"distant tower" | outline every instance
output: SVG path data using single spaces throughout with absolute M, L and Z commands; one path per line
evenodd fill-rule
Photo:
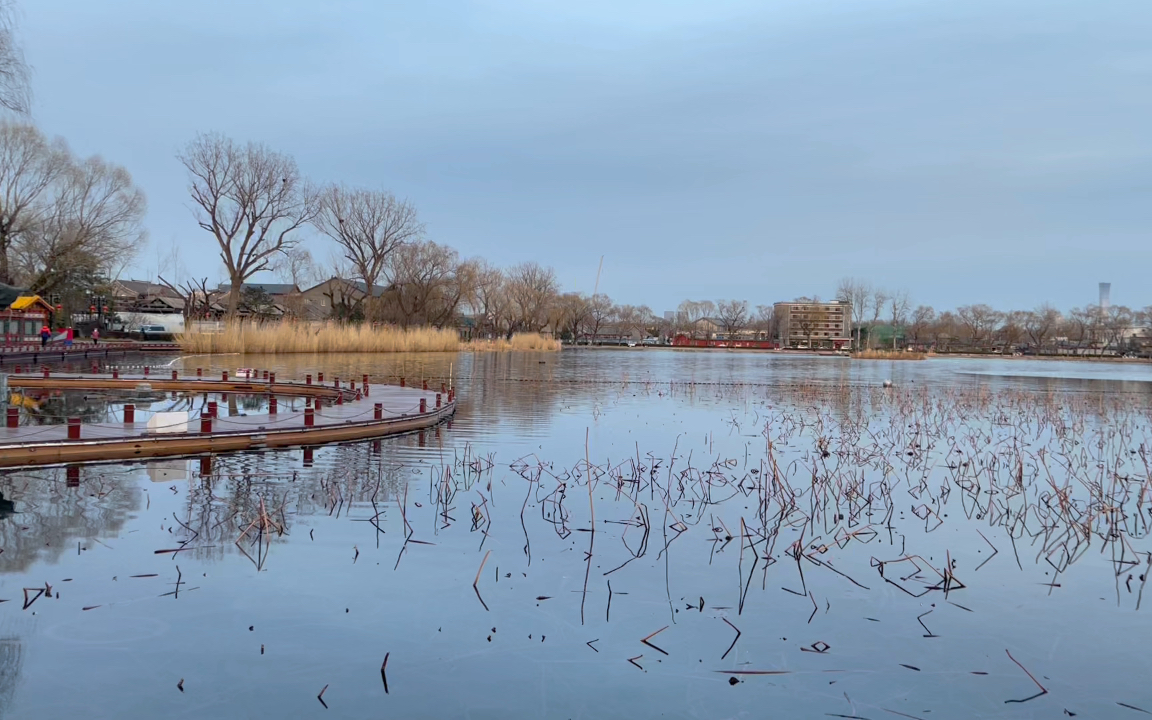
M 1101 310 L 1107 310 L 1110 306 L 1110 283 L 1101 282 L 1099 285 L 1099 306 Z

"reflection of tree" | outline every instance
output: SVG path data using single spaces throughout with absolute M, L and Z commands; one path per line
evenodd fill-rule
M 15 514 L 5 516 L 0 511 L 0 546 L 6 551 L 0 554 L 0 573 L 22 572 L 36 563 L 53 562 L 78 539 L 90 539 L 117 535 L 131 513 L 139 509 L 140 493 L 133 476 L 102 468 L 82 468 L 80 488 L 66 488 L 66 471 L 62 468 L 38 470 L 34 475 L 23 473 L 0 476 L 0 495 L 13 502 Z
M 374 442 L 326 447 L 327 456 L 316 468 L 300 468 L 298 452 L 226 455 L 213 458 L 210 474 L 193 480 L 188 497 L 189 503 L 187 516 L 181 520 L 182 527 L 180 538 L 200 558 L 220 558 L 236 547 L 262 568 L 269 548 L 291 532 L 295 517 L 317 514 L 344 515 L 358 505 L 375 503 L 381 506 L 392 500 L 401 481 L 401 467 L 388 461 Z
M 22 645 L 19 639 L 15 637 L 0 637 L 0 717 L 2 717 L 4 707 L 11 707 L 13 694 L 22 666 Z

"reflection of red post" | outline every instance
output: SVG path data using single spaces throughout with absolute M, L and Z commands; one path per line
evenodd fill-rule
M 304 423 L 305 427 L 314 427 L 314 416 L 315 412 L 314 409 L 310 407 L 306 407 L 304 413 Z
M 79 487 L 80 475 L 80 465 L 69 465 L 66 469 L 66 487 L 70 487 L 72 488 Z
M 436 407 L 437 409 L 441 408 L 442 404 L 442 397 L 441 393 L 436 393 Z
M 131 424 L 135 422 L 135 408 L 134 404 L 125 404 L 123 411 L 123 422 L 126 424 Z
M 20 411 L 19 407 L 9 407 L 7 410 L 7 429 L 16 429 L 19 425 L 19 417 Z
M 200 432 L 207 434 L 212 432 L 212 415 L 208 412 L 201 412 L 201 419 Z
M 419 412 L 422 414 L 427 412 L 427 402 L 426 398 L 422 397 L 421 396 L 419 404 Z
M 305 447 L 303 450 L 303 463 L 304 467 L 311 467 L 313 464 L 313 448 L 309 447 Z
M 383 407 L 381 403 L 376 403 L 374 406 L 374 419 L 378 420 L 382 420 L 382 415 Z
M 278 412 L 278 404 L 277 399 L 274 395 L 269 397 L 269 406 L 268 415 L 276 415 Z
M 67 419 L 68 435 L 68 439 L 72 440 L 76 440 L 80 439 L 81 418 L 71 417 Z
M 208 404 L 208 413 L 210 417 L 214 418 L 218 417 L 218 405 L 216 401 L 210 401 Z
M 205 456 L 200 458 L 200 476 L 207 477 L 212 474 L 212 456 Z

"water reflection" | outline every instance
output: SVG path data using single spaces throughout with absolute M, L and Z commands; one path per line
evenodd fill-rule
M 0 598 L 74 575 L 66 600 L 31 608 L 68 631 L 50 635 L 30 624 L 0 631 L 36 652 L 16 653 L 21 682 L 3 701 L 14 717 L 62 716 L 93 696 L 121 712 L 129 693 L 80 671 L 67 688 L 49 690 L 56 671 L 101 662 L 118 671 L 128 661 L 58 641 L 57 637 L 108 636 L 133 655 L 131 709 L 150 716 L 297 714 L 326 685 L 330 712 L 362 717 L 383 707 L 404 717 L 741 716 L 770 704 L 779 715 L 1014 717 L 1033 689 L 1005 648 L 1052 691 L 1028 702 L 1035 715 L 1109 716 L 1119 702 L 1149 707 L 1140 679 L 1148 662 L 1135 638 L 1149 628 L 1142 600 L 1152 553 L 1147 492 L 1149 397 L 1112 381 L 969 376 L 932 362 L 867 364 L 745 354 L 588 352 L 549 356 L 462 356 L 245 359 L 288 376 L 321 369 L 348 377 L 368 366 L 376 378 L 453 378 L 462 402 L 452 425 L 385 441 L 83 470 L 79 489 L 68 489 L 66 470 L 12 473 L 0 485 L 16 514 L 0 518 L 3 546 L 32 559 L 0 568 Z M 94 530 L 118 537 L 114 552 L 37 554 L 45 543 L 66 548 Z M 25 512 L 56 531 L 18 544 Z M 385 697 L 378 669 L 386 652 L 392 691 Z M 116 497 L 136 499 L 118 517 L 109 513 Z M 71 530 L 53 513 L 87 518 Z M 13 602 L 0 611 L 24 619 Z

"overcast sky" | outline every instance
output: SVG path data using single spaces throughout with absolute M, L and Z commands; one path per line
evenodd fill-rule
M 1095 302 L 1097 281 L 1112 281 L 1114 304 L 1152 305 L 1152 2 L 1146 0 L 503 0 L 391 2 L 372 0 L 21 0 L 24 52 L 34 68 L 35 121 L 85 154 L 98 153 L 125 165 L 148 195 L 151 244 L 132 275 L 156 268 L 156 248 L 178 242 L 189 273 L 224 279 L 214 240 L 193 221 L 177 151 L 199 131 L 221 131 L 239 140 L 257 140 L 295 156 L 305 173 L 318 180 L 387 188 L 417 204 L 432 239 L 503 265 L 531 259 L 555 267 L 564 288 L 592 292 L 601 255 L 605 264 L 599 288 L 619 301 L 670 310 L 682 299 L 742 298 L 756 304 L 809 295 L 832 296 L 838 278 L 850 275 L 909 292 L 914 302 L 944 308 L 981 301 L 1009 310 L 1051 301 L 1063 308 Z M 329 249 L 311 238 L 313 254 L 326 259 Z

